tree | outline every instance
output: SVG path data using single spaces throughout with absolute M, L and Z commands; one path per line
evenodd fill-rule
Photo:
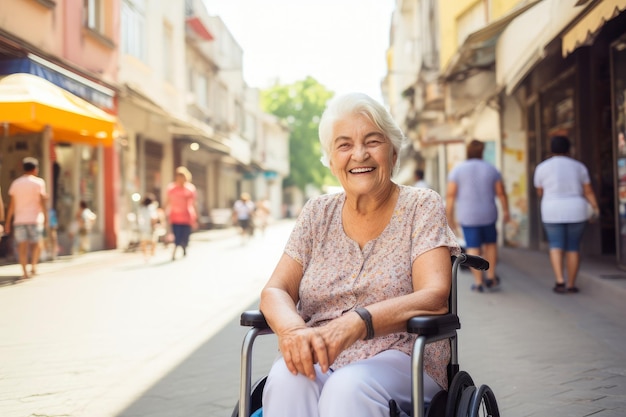
M 310 76 L 305 79 L 289 85 L 277 85 L 261 92 L 261 106 L 264 111 L 280 118 L 286 122 L 290 130 L 289 144 L 290 148 L 290 175 L 285 179 L 284 186 L 296 186 L 303 191 L 309 183 L 319 188 L 333 181 L 329 169 L 320 163 L 321 153 L 321 148 L 318 137 L 318 124 L 327 102 L 334 94 Z

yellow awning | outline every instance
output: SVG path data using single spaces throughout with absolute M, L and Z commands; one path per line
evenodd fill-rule
M 597 32 L 601 29 L 605 22 L 619 15 L 622 11 L 626 10 L 626 0 L 605 0 L 594 4 L 589 12 L 588 12 L 562 36 L 562 56 L 565 57 L 571 53 L 580 46 L 586 45 L 592 42 Z
M 39 132 L 43 131 L 46 126 L 50 126 L 53 133 L 53 139 L 58 142 L 76 142 L 95 145 L 111 146 L 114 140 L 116 125 L 116 118 L 93 105 L 44 79 L 30 74 L 19 73 L 6 76 L 0 80 L 0 123 L 7 123 L 28 131 Z

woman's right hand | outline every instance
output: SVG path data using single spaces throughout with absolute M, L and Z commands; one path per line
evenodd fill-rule
M 318 332 L 316 328 L 310 328 L 305 326 L 286 330 L 277 335 L 279 348 L 281 352 L 287 367 L 294 375 L 301 374 L 313 380 L 317 377 L 314 368 L 314 364 L 319 363 L 323 372 L 327 372 L 329 364 L 326 345 L 324 340 Z
M 316 376 L 313 365 L 318 363 L 323 373 L 327 372 L 330 366 L 334 362 L 341 352 L 349 347 L 358 340 L 365 336 L 365 326 L 362 320 L 357 314 L 345 314 L 319 327 L 310 328 L 305 326 L 285 331 L 278 335 L 280 349 L 289 370 L 295 375 L 300 373 L 314 380 Z

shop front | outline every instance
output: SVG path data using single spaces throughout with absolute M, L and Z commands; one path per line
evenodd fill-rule
M 224 175 L 222 168 L 224 161 L 228 159 L 232 151 L 232 141 L 227 137 L 215 131 L 213 127 L 194 118 L 190 117 L 184 120 L 175 119 L 168 129 L 173 136 L 174 158 L 174 166 L 182 165 L 187 167 L 192 175 L 192 181 L 196 187 L 197 193 L 197 205 L 199 212 L 199 227 L 204 228 L 222 227 L 230 222 L 230 209 L 232 202 L 229 192 L 232 183 L 229 177 Z
M 3 137 L 0 146 L 2 157 L 2 170 L 0 176 L 0 183 L 6 202 L 8 198 L 6 193 L 11 182 L 22 173 L 20 162 L 24 156 L 34 156 L 40 160 L 40 174 L 47 183 L 50 208 L 57 213 L 59 249 L 51 254 L 70 254 L 73 248 L 72 225 L 80 201 L 85 201 L 98 216 L 91 238 L 91 250 L 109 247 L 109 235 L 115 233 L 112 220 L 112 210 L 107 206 L 114 202 L 107 198 L 107 192 L 113 185 L 104 181 L 108 167 L 113 161 L 113 145 L 116 134 L 116 118 L 78 97 L 40 77 L 30 74 L 18 73 L 3 77 L 0 81 L 0 121 L 3 131 Z
M 626 33 L 611 44 L 611 74 L 613 118 L 614 146 L 616 150 L 616 185 L 618 214 L 617 221 L 617 230 L 618 262 L 622 267 L 626 266 Z
M 585 11 L 562 33 L 561 55 L 567 59 L 571 57 L 576 60 L 577 74 L 576 94 L 581 103 L 581 111 L 575 114 L 580 127 L 583 148 L 579 152 L 588 161 L 593 185 L 598 197 L 600 208 L 600 222 L 595 227 L 598 234 L 588 241 L 587 249 L 592 244 L 601 250 L 601 254 L 614 256 L 619 267 L 626 270 L 626 154 L 624 137 L 626 130 L 626 106 L 624 98 L 626 90 L 626 0 L 602 0 L 594 2 L 581 1 Z

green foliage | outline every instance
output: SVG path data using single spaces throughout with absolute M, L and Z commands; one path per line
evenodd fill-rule
M 309 184 L 321 188 L 323 184 L 335 183 L 329 169 L 320 163 L 321 149 L 318 137 L 318 124 L 327 102 L 334 94 L 310 76 L 305 79 L 289 85 L 276 85 L 266 90 L 261 92 L 261 106 L 264 111 L 280 118 L 286 122 L 290 130 L 290 176 L 285 179 L 284 186 L 295 186 L 303 190 Z

